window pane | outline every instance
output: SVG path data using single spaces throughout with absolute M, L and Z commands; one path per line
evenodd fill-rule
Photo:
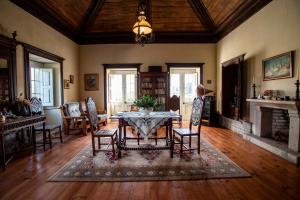
M 110 74 L 110 85 L 111 83 L 110 92 L 110 100 L 113 102 L 122 102 L 123 97 L 122 92 L 122 75 L 118 74 L 114 75 L 113 73 L 111 76 Z
M 197 77 L 197 73 L 192 73 L 194 74 L 185 74 L 185 91 L 184 93 L 185 97 L 184 101 L 187 102 L 192 102 L 193 100 L 196 96 Z
M 126 101 L 129 102 L 133 102 L 135 99 L 135 75 L 133 74 L 126 74 Z
M 173 95 L 180 96 L 180 74 L 171 74 L 170 79 L 170 96 L 172 97 Z

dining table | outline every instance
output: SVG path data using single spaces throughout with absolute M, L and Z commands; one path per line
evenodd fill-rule
M 177 119 L 181 116 L 174 112 L 155 112 L 146 113 L 142 112 L 119 112 L 109 117 L 114 120 L 118 120 L 118 131 L 117 142 L 118 152 L 118 156 L 120 159 L 122 155 L 121 151 L 124 150 L 170 150 L 170 157 L 173 158 L 173 148 L 172 127 L 172 123 L 173 119 Z M 134 128 L 139 135 L 143 138 L 145 145 L 140 145 L 128 146 L 126 142 L 127 137 L 126 136 L 126 126 L 130 126 Z M 152 134 L 157 134 L 157 129 L 163 126 L 166 127 L 166 132 L 165 137 L 161 137 L 157 139 L 164 139 L 165 143 L 158 145 L 150 145 L 150 140 L 154 139 Z

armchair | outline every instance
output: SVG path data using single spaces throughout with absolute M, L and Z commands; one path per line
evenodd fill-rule
M 66 135 L 69 135 L 70 134 L 70 130 L 81 130 L 82 133 L 86 135 L 87 135 L 87 131 L 89 128 L 89 124 L 86 122 L 88 121 L 86 115 L 82 114 L 80 110 L 80 103 L 78 102 L 70 102 L 64 104 L 61 109 L 64 123 L 64 131 Z

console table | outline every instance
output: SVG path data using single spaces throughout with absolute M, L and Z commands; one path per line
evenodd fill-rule
M 6 119 L 6 121 L 2 123 L 0 123 L 0 134 L 1 154 L 1 166 L 4 172 L 8 162 L 12 159 L 12 157 L 7 160 L 6 161 L 5 142 L 5 135 L 7 135 L 20 130 L 27 128 L 29 128 L 30 132 L 32 132 L 32 127 L 38 125 L 43 125 L 43 129 L 45 129 L 45 124 L 46 118 L 45 116 L 40 115 L 38 116 L 19 117 L 8 119 Z M 32 141 L 34 152 L 36 151 L 36 137 L 34 133 L 32 135 Z M 45 130 L 43 131 L 45 135 Z

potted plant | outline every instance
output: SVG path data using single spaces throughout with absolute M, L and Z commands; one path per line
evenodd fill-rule
M 139 107 L 139 111 L 145 114 L 148 114 L 154 110 L 158 105 L 158 104 L 155 98 L 152 97 L 148 95 L 146 95 L 141 98 L 134 101 L 133 105 Z

